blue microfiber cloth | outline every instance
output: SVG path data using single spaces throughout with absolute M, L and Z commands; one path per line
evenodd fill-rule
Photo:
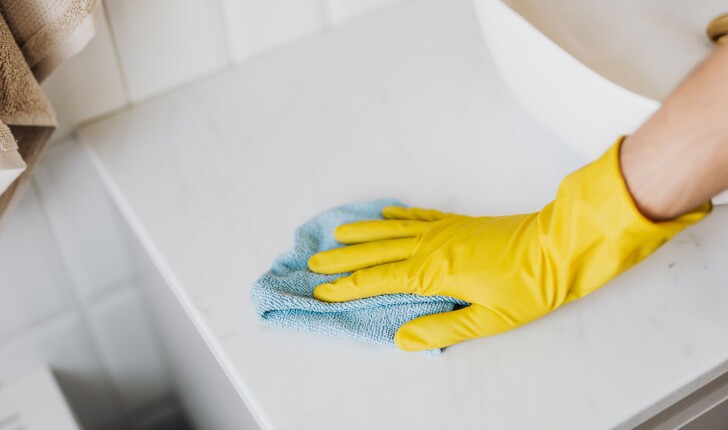
M 396 200 L 384 199 L 371 202 L 350 204 L 335 208 L 318 215 L 301 226 L 296 230 L 293 248 L 275 260 L 271 269 L 257 280 L 253 287 L 251 296 L 258 314 L 262 320 L 273 325 L 394 347 L 394 334 L 401 325 L 411 320 L 424 315 L 449 311 L 469 304 L 450 297 L 438 296 L 425 297 L 412 294 L 400 294 L 384 295 L 341 303 L 325 303 L 313 298 L 313 291 L 316 286 L 350 274 L 322 275 L 307 270 L 307 261 L 314 253 L 342 246 L 334 239 L 333 230 L 339 225 L 356 221 L 381 219 L 381 208 L 390 205 L 405 206 Z M 439 354 L 441 350 L 430 350 L 429 354 Z

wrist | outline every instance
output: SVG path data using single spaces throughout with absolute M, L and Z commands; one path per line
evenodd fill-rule
M 647 133 L 637 133 L 623 141 L 619 155 L 621 172 L 635 205 L 644 216 L 653 221 L 663 221 L 673 219 L 689 212 L 707 201 L 724 188 L 721 178 L 721 166 L 726 166 L 725 151 L 720 146 L 712 147 L 706 144 L 700 145 L 689 136 L 662 136 L 649 129 Z
M 717 194 L 728 187 L 728 126 L 725 120 L 725 101 L 728 97 L 728 45 L 720 47 L 683 82 L 673 92 L 654 115 L 624 142 L 620 156 L 620 163 L 623 176 L 636 205 L 645 216 L 655 221 L 671 219 L 688 212 L 704 203 Z

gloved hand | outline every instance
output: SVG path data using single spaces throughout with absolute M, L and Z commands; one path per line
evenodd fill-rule
M 319 253 L 311 257 L 308 264 L 312 271 L 328 274 L 355 271 L 352 275 L 318 286 L 313 293 L 317 299 L 329 302 L 346 301 L 384 294 L 405 293 L 449 296 L 469 302 L 473 305 L 451 312 L 422 316 L 403 325 L 395 335 L 395 344 L 403 350 L 414 351 L 443 347 L 468 339 L 500 333 L 530 322 L 573 300 L 593 292 L 612 278 L 642 260 L 685 227 L 703 218 L 712 209 L 709 203 L 673 221 L 655 223 L 642 216 L 632 200 L 621 174 L 619 164 L 620 141 L 595 162 L 567 176 L 560 186 L 555 200 L 536 213 L 522 215 L 491 217 L 472 217 L 429 210 L 391 206 L 382 211 L 385 220 L 357 222 L 337 227 L 334 235 L 341 243 L 353 245 Z

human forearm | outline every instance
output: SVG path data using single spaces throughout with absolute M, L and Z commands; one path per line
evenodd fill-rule
M 667 99 L 660 110 L 622 144 L 621 163 L 623 175 L 635 202 L 644 215 L 654 220 L 670 219 L 685 213 L 698 206 L 728 187 L 728 44 L 723 44 L 680 85 Z

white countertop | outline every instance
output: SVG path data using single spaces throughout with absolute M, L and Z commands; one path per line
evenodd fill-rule
M 257 320 L 248 294 L 253 282 L 292 242 L 293 229 L 317 212 L 346 202 L 391 197 L 416 205 L 472 214 L 502 214 L 537 210 L 551 199 L 561 178 L 582 163 L 521 109 L 498 78 L 481 37 L 472 8 L 468 0 L 425 0 L 406 3 L 262 57 L 157 98 L 82 130 L 79 137 L 90 147 L 114 197 L 197 321 L 260 425 L 267 429 L 389 428 L 528 429 L 630 428 L 728 369 L 728 209 L 720 208 L 700 225 L 686 231 L 643 263 L 597 292 L 525 327 L 494 337 L 458 344 L 437 358 L 267 326 Z

